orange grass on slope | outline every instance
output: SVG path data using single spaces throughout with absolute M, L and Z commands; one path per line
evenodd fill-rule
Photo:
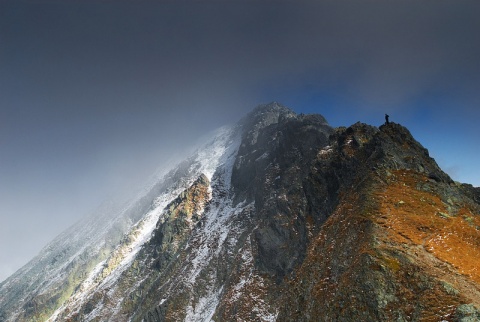
M 399 170 L 394 172 L 391 180 L 383 192 L 377 194 L 380 215 L 378 222 L 387 229 L 393 240 L 401 243 L 421 245 L 439 259 L 452 265 L 461 273 L 468 276 L 476 282 L 480 284 L 480 233 L 477 229 L 480 225 L 479 215 L 474 215 L 471 210 L 466 207 L 461 208 L 456 215 L 450 214 L 437 194 L 417 189 L 417 184 L 429 179 L 411 171 Z

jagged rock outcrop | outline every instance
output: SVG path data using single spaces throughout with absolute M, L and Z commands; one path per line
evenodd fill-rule
M 50 321 L 404 321 L 477 321 L 480 316 L 480 193 L 478 188 L 452 181 L 404 126 L 393 123 L 376 127 L 360 123 L 333 129 L 321 115 L 299 115 L 277 103 L 258 106 L 233 128 L 224 130 L 193 156 L 171 171 L 134 206 L 123 212 L 121 223 L 132 222 L 110 248 L 88 248 L 93 255 L 82 258 L 88 265 L 81 266 L 82 275 L 61 301 L 48 283 L 39 281 L 33 293 L 24 298 L 25 286 L 17 281 L 24 276 L 31 277 L 27 268 L 0 285 L 0 316 L 7 321 L 33 321 L 48 314 Z M 65 241 L 66 248 L 53 249 L 60 254 L 69 246 Z M 60 270 L 68 278 L 70 270 Z M 20 304 L 12 304 L 14 297 Z
M 319 199 L 326 199 L 327 195 L 309 191 L 304 189 L 304 183 L 311 175 L 311 164 L 318 150 L 328 144 L 328 137 L 334 131 L 320 115 L 307 115 L 297 116 L 288 109 L 273 104 L 256 108 L 248 118 L 255 126 L 251 125 L 252 130 L 244 132 L 241 144 L 232 173 L 232 186 L 237 200 L 246 200 L 255 204 L 256 220 L 259 226 L 254 230 L 253 240 L 256 253 L 256 265 L 263 272 L 279 280 L 289 273 L 304 258 L 308 239 L 306 225 L 308 213 L 308 200 Z M 320 212 L 314 215 L 319 223 L 325 220 L 327 215 Z

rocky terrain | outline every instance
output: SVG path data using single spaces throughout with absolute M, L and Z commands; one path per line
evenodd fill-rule
M 394 123 L 377 127 L 359 123 L 348 127 L 332 128 L 321 115 L 299 115 L 276 103 L 259 106 L 233 127 L 222 129 L 192 156 L 168 172 L 144 194 L 122 208 L 109 210 L 82 222 L 57 238 L 28 264 L 0 285 L 0 320 L 5 321 L 463 321 L 480 321 L 480 189 L 452 181 L 404 127 Z

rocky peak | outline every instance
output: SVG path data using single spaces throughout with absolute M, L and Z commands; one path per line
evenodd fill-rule
M 434 159 L 429 156 L 428 150 L 415 140 L 407 128 L 399 124 L 391 123 L 387 125 L 383 125 L 379 128 L 358 122 L 347 128 L 343 127 L 337 128 L 334 134 L 330 139 L 330 152 L 335 148 L 339 149 L 340 154 L 322 152 L 322 159 L 328 159 L 329 156 L 341 157 L 345 159 L 349 159 L 351 163 L 356 163 L 361 164 L 365 171 L 369 170 L 390 169 L 404 169 L 417 171 L 424 174 L 432 180 L 449 184 L 453 183 L 450 177 L 442 171 Z
M 399 124 L 393 123 L 380 126 L 379 141 L 375 143 L 382 145 L 386 152 L 387 162 L 393 163 L 392 168 L 402 168 L 414 170 L 424 174 L 431 179 L 436 181 L 450 184 L 453 183 L 452 179 L 444 172 L 440 168 L 433 158 L 430 157 L 428 150 L 415 140 L 407 128 Z
M 259 105 L 242 120 L 239 122 L 243 125 L 244 131 L 243 146 L 248 145 L 253 145 L 256 143 L 259 132 L 261 130 L 272 124 L 277 124 L 279 120 L 284 118 L 293 117 L 296 115 L 293 111 L 286 107 L 276 102 L 272 102 L 268 104 Z
M 289 109 L 273 101 L 273 103 L 261 105 L 256 108 L 242 120 L 243 134 L 241 143 L 234 166 L 232 176 L 232 185 L 236 193 L 235 203 L 245 200 L 250 201 L 254 199 L 260 205 L 263 199 L 260 195 L 263 189 L 258 189 L 258 180 L 265 181 L 268 173 L 273 176 L 274 169 L 286 166 L 291 166 L 295 163 L 302 168 L 298 163 L 302 160 L 310 160 L 317 149 L 327 144 L 329 136 L 333 131 L 323 116 L 317 115 L 298 115 Z M 282 174 L 277 172 L 277 176 Z

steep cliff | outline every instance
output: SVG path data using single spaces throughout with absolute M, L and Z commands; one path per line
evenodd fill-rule
M 122 215 L 112 216 L 126 223 L 114 239 L 107 238 L 109 247 L 89 248 L 89 256 L 83 255 L 78 275 L 71 272 L 60 257 L 56 270 L 66 276 L 55 284 L 47 283 L 41 276 L 29 274 L 32 266 L 51 275 L 52 268 L 35 260 L 0 286 L 0 313 L 5 321 L 34 321 L 48 318 L 52 321 L 403 321 L 476 321 L 480 319 L 480 192 L 478 188 L 454 182 L 441 169 L 404 126 L 392 123 L 378 127 L 358 123 L 346 128 L 332 128 L 321 115 L 299 115 L 275 102 L 257 107 L 234 127 L 224 130 L 189 159 L 171 171 L 144 197 Z M 63 247 L 52 247 L 58 254 L 70 246 Z M 60 281 L 74 281 L 62 288 Z M 19 282 L 26 276 L 32 282 Z

